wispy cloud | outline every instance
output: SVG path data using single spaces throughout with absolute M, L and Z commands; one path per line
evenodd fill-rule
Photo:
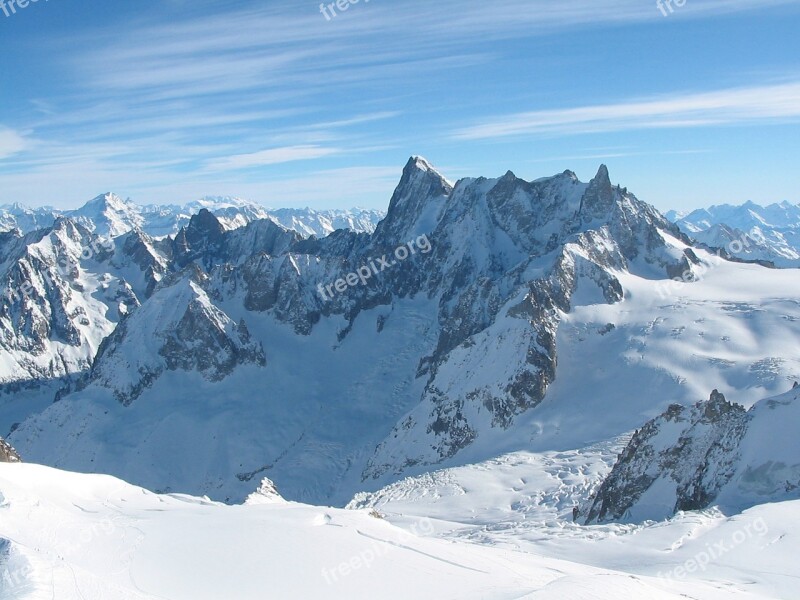
M 20 152 L 24 150 L 26 146 L 26 142 L 22 135 L 11 129 L 0 126 L 0 159 L 4 159 Z
M 582 154 L 563 156 L 553 156 L 545 158 L 533 159 L 527 162 L 534 163 L 569 163 L 579 161 L 590 161 L 605 160 L 617 158 L 622 158 L 648 156 L 684 155 L 703 154 L 709 153 L 711 150 L 703 149 L 687 149 L 685 150 L 655 151 L 606 152 L 590 154 Z
M 235 155 L 208 161 L 207 166 L 209 170 L 229 170 L 286 163 L 296 161 L 317 159 L 339 153 L 340 149 L 310 145 L 304 146 L 303 145 L 268 149 L 252 153 Z
M 795 119 L 800 117 L 800 82 L 784 84 L 722 90 L 709 92 L 679 95 L 609 104 L 550 110 L 541 110 L 491 118 L 487 122 L 456 130 L 453 135 L 456 139 L 475 140 L 539 134 L 575 134 L 620 131 L 651 128 L 679 128 L 744 123 L 767 120 Z

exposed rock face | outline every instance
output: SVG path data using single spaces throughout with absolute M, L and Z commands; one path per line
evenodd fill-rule
M 20 456 L 18 454 L 15 449 L 4 440 L 0 437 L 0 462 L 8 463 L 21 462 Z
M 163 279 L 168 269 L 173 249 L 171 243 L 155 240 L 138 228 L 115 240 L 115 251 L 110 264 L 116 269 L 139 272 L 138 281 L 129 283 L 138 287 L 138 296 L 143 299 L 150 296 L 159 282 Z
M 592 500 L 586 519 L 587 523 L 620 520 L 664 519 L 678 511 L 703 509 L 716 502 L 738 509 L 745 508 L 753 503 L 800 496 L 800 445 L 784 435 L 781 429 L 792 430 L 800 424 L 800 407 L 797 388 L 787 394 L 759 402 L 749 412 L 739 405 L 728 402 L 722 394 L 714 389 L 708 401 L 700 402 L 691 408 L 675 405 L 637 431 Z M 781 441 L 774 447 L 767 440 L 771 434 Z
M 180 230 L 173 243 L 173 254 L 175 263 L 178 268 L 183 268 L 195 259 L 205 257 L 207 262 L 221 254 L 225 229 L 216 217 L 206 209 L 202 209 L 197 215 L 193 216 L 188 226 Z
M 88 281 L 81 266 L 88 260 L 102 260 L 109 254 L 105 244 L 81 226 L 67 219 L 59 219 L 52 228 L 31 233 L 22 236 L 15 232 L 3 234 L 0 243 L 3 253 L 0 265 L 0 350 L 4 357 L 0 371 L 0 382 L 11 388 L 36 381 L 54 380 L 84 369 L 91 363 L 96 344 L 113 329 L 113 321 L 106 316 L 107 307 L 97 297 L 118 294 L 120 281 L 109 278 L 108 282 Z
M 122 321 L 112 335 L 103 342 L 91 371 L 80 385 L 81 389 L 92 383 L 108 388 L 121 403 L 128 405 L 166 371 L 195 371 L 210 381 L 220 381 L 230 374 L 237 365 L 244 364 L 264 365 L 266 361 L 264 351 L 260 344 L 252 341 L 244 321 L 236 323 L 214 305 L 203 287 L 209 280 L 200 270 L 190 268 L 164 284 L 153 296 L 153 300 Z
M 254 255 L 265 254 L 272 256 L 277 256 L 287 253 L 291 247 L 302 239 L 297 233 L 288 231 L 269 220 L 255 221 L 242 228 L 230 232 L 226 231 L 221 222 L 211 213 L 204 209 L 192 218 L 188 226 L 182 229 L 172 243 L 172 268 L 179 270 L 192 263 L 200 265 L 208 271 L 217 266 L 227 263 L 236 264 Z

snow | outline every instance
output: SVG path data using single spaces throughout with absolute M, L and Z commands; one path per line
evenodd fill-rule
M 792 590 L 790 551 L 797 543 L 790 534 L 797 533 L 797 502 L 763 507 L 731 520 L 711 513 L 648 526 L 634 532 L 605 530 L 599 538 L 591 528 L 564 525 L 577 531 L 569 540 L 572 556 L 562 559 L 564 537 L 552 544 L 530 541 L 509 549 L 502 532 L 493 544 L 473 544 L 458 536 L 442 536 L 433 521 L 422 518 L 406 520 L 404 529 L 362 510 L 351 511 L 291 503 L 269 503 L 226 506 L 199 498 L 154 494 L 107 476 L 73 474 L 34 465 L 0 465 L 0 490 L 2 494 L 0 537 L 8 541 L 0 562 L 3 599 L 50 597 L 94 599 L 263 598 L 458 598 L 651 598 L 676 599 L 687 593 L 697 599 L 777 597 Z M 768 532 L 751 524 L 749 537 L 703 571 L 682 579 L 657 576 L 682 565 L 713 540 L 734 534 L 756 519 L 761 519 Z M 758 558 L 745 560 L 747 550 L 760 549 Z M 691 528 L 689 541 L 675 545 Z M 770 572 L 762 572 L 769 560 Z
M 385 519 L 368 510 L 343 510 L 282 501 L 229 506 L 189 496 L 155 494 L 108 476 L 75 474 L 30 464 L 0 465 L 0 596 L 5 600 L 44 598 L 92 600 L 302 598 L 518 599 L 523 598 L 660 599 L 791 598 L 795 588 L 800 501 L 766 505 L 731 518 L 714 511 L 682 514 L 671 521 L 639 526 L 579 526 L 566 521 L 543 524 L 521 517 L 516 521 L 501 521 L 513 513 L 513 506 L 483 517 L 481 526 L 419 516 L 429 508 L 454 501 L 444 512 L 457 520 L 459 507 L 471 502 L 477 514 L 482 504 L 472 493 L 500 508 L 519 473 L 538 469 L 536 460 L 520 465 L 497 469 L 476 466 L 469 475 L 477 489 L 457 496 L 407 498 L 402 508 L 416 507 L 416 514 L 391 515 L 392 503 L 380 506 Z M 705 562 L 704 555 L 721 542 L 724 549 Z
M 535 556 L 557 558 L 640 577 L 656 577 L 665 582 L 693 584 L 683 591 L 691 598 L 717 597 L 722 598 L 751 597 L 794 598 L 799 570 L 794 559 L 797 554 L 800 500 L 759 505 L 741 513 L 723 513 L 718 509 L 681 513 L 669 520 L 647 521 L 637 524 L 580 525 L 572 522 L 571 511 L 602 480 L 624 439 L 576 451 L 539 453 L 517 452 L 476 464 L 442 470 L 397 482 L 376 493 L 357 495 L 349 506 L 354 509 L 375 508 L 391 522 L 405 527 L 421 518 L 431 518 L 432 536 L 458 542 L 465 540 L 490 547 L 512 549 Z M 550 584 L 547 589 L 559 589 L 563 597 L 582 597 L 579 590 L 592 589 L 587 598 L 601 597 L 609 581 L 593 582 L 594 589 L 566 577 Z M 652 590 L 631 593 L 628 589 L 619 598 L 655 597 Z

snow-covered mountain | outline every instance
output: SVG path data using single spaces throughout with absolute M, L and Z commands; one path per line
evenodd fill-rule
M 112 193 L 108 193 L 99 196 L 90 201 L 80 208 L 66 213 L 71 219 L 80 224 L 99 236 L 108 237 L 116 237 L 134 229 L 140 229 L 146 224 L 139 208 L 129 201 L 124 200 Z
M 25 384 L 38 385 L 79 372 L 89 367 L 102 340 L 113 331 L 118 314 L 112 307 L 139 303 L 125 281 L 98 268 L 98 264 L 109 256 L 108 245 L 70 218 L 59 218 L 51 228 L 21 235 L 16 231 L 0 234 L 2 293 L 0 297 L 0 349 L 2 356 L 0 363 L 0 382 L 5 390 L 15 392 Z
M 269 210 L 267 217 L 286 228 L 297 232 L 305 236 L 314 235 L 318 237 L 324 237 L 339 229 L 346 229 L 358 232 L 372 233 L 377 225 L 385 216 L 385 211 L 355 208 L 351 210 L 333 210 L 317 211 L 310 209 L 273 209 Z
M 635 434 L 595 496 L 586 520 L 593 521 L 616 520 L 624 517 L 633 521 L 665 518 L 678 511 L 699 510 L 714 504 L 727 511 L 737 512 L 755 505 L 798 497 L 800 486 L 800 443 L 794 433 L 800 426 L 800 390 L 795 382 L 794 389 L 784 394 L 760 401 L 748 410 L 740 405 L 728 402 L 716 389 L 709 399 L 692 407 L 673 405 L 664 414 L 650 421 Z
M 231 230 L 209 211 L 201 211 L 173 238 L 159 241 L 133 231 L 116 239 L 109 253 L 77 258 L 70 281 L 96 304 L 84 309 L 95 334 L 73 337 L 84 363 L 59 361 L 55 376 L 70 374 L 52 406 L 53 389 L 27 390 L 27 397 L 0 396 L 0 417 L 10 440 L 27 460 L 73 469 L 112 473 L 155 490 L 187 492 L 233 502 L 245 499 L 267 475 L 289 499 L 346 504 L 356 491 L 375 491 L 404 478 L 521 451 L 577 450 L 624 435 L 676 402 L 688 407 L 715 387 L 746 405 L 786 390 L 786 382 L 800 377 L 800 363 L 793 352 L 800 340 L 800 284 L 793 272 L 722 260 L 696 247 L 656 210 L 612 182 L 605 166 L 589 184 L 568 172 L 530 182 L 515 177 L 464 179 L 452 185 L 423 158 L 410 159 L 383 219 L 372 234 L 341 230 L 321 239 L 305 238 L 266 219 Z M 29 331 L 11 319 L 7 329 L 24 344 Z M 60 344 L 60 333 L 44 330 L 45 343 Z M 35 304 L 49 305 L 45 294 Z
M 698 242 L 708 247 L 721 250 L 731 256 L 742 259 L 768 262 L 778 267 L 800 267 L 800 205 L 785 202 L 762 206 L 749 201 L 739 206 L 724 204 L 696 210 L 687 214 L 674 211 L 667 212 L 665 216 L 679 226 L 681 230 Z
M 249 201 L 228 197 L 208 197 L 181 205 L 170 204 L 141 206 L 111 193 L 105 193 L 91 200 L 77 210 L 60 211 L 51 207 L 29 208 L 16 204 L 0 206 L 0 231 L 5 232 L 17 229 L 24 233 L 51 227 L 59 217 L 68 217 L 100 237 L 116 237 L 137 229 L 154 238 L 176 235 L 182 227 L 187 226 L 192 216 L 204 209 L 215 215 L 226 230 L 232 230 L 257 220 L 268 219 L 306 237 L 313 235 L 323 237 L 337 229 L 350 229 L 354 231 L 371 233 L 377 224 L 385 215 L 383 211 L 363 209 L 341 210 L 285 209 L 268 209 Z
M 55 220 L 63 214 L 52 207 L 46 207 L 30 208 L 17 203 L 0 206 L 0 231 L 4 232 L 18 229 L 25 233 L 40 229 L 44 229 L 52 226 Z

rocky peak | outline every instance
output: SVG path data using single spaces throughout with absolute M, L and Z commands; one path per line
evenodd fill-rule
M 157 380 L 166 371 L 190 371 L 199 373 L 208 381 L 217 382 L 230 375 L 237 366 L 245 364 L 265 365 L 264 351 L 260 343 L 252 340 L 243 319 L 237 323 L 215 305 L 202 286 L 208 282 L 208 278 L 195 264 L 181 272 L 163 281 L 148 301 L 122 321 L 110 336 L 103 341 L 88 377 L 82 382 L 80 386 L 98 385 L 111 390 L 117 400 L 126 406 L 131 403 Z
M 607 216 L 614 204 L 615 200 L 614 188 L 611 183 L 609 173 L 606 165 L 602 164 L 599 169 L 595 177 L 591 180 L 582 200 L 580 211 L 586 220 L 590 220 Z
M 714 389 L 707 401 L 700 402 L 691 408 L 673 404 L 666 412 L 645 424 L 633 437 L 618 459 L 612 470 L 591 501 L 587 522 L 599 522 L 623 519 L 637 520 L 665 518 L 680 510 L 696 510 L 708 507 L 733 477 L 741 443 L 747 433 L 750 415 L 742 406 L 727 401 L 723 394 Z M 657 499 L 650 498 L 648 492 L 657 485 L 660 492 Z
M 222 246 L 225 232 L 225 228 L 217 218 L 211 212 L 204 208 L 191 217 L 189 224 L 181 229 L 173 241 L 173 251 L 178 268 L 183 268 L 197 257 L 205 255 L 208 259 L 212 255 L 219 252 Z
M 197 214 L 192 216 L 189 224 L 185 229 L 186 235 L 190 242 L 201 239 L 209 239 L 221 237 L 224 233 L 225 229 L 215 215 L 207 209 L 203 208 Z
M 273 481 L 268 478 L 263 478 L 259 487 L 254 493 L 247 497 L 245 504 L 249 505 L 260 504 L 265 504 L 286 503 L 285 499 L 282 497 Z
M 718 420 L 738 406 L 727 401 L 724 395 L 715 389 L 713 390 L 707 403 L 704 404 L 704 409 L 703 413 L 705 418 L 710 422 Z
M 78 240 L 84 237 L 89 238 L 92 234 L 85 226 L 69 217 L 58 217 L 54 222 L 51 231 L 55 233 L 63 233 L 73 240 Z
M 392 243 L 406 241 L 405 237 L 417 232 L 420 220 L 430 215 L 431 209 L 438 213 L 444 205 L 444 201 L 452 192 L 453 186 L 422 157 L 411 157 L 404 168 L 401 179 L 391 198 L 386 218 L 381 222 L 376 230 L 378 236 L 390 236 Z

